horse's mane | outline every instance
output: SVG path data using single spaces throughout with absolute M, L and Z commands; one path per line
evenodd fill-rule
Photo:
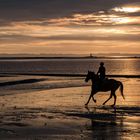
M 93 71 L 88 71 L 88 73 L 92 75 L 97 81 L 99 80 L 99 76 Z
M 94 71 L 88 71 L 88 73 L 95 75 L 96 75 Z

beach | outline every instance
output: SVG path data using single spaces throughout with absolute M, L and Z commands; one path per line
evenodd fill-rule
M 0 0 L 0 140 L 140 140 L 140 0 Z
M 110 93 L 108 92 L 101 92 L 96 94 L 95 97 L 98 103 L 95 103 L 91 100 L 88 107 L 85 108 L 85 104 L 89 96 L 91 88 L 91 83 L 84 83 L 84 77 L 64 77 L 42 76 L 16 75 L 12 75 L 1 75 L 0 84 L 1 82 L 0 91 L 0 140 L 47 140 L 51 139 L 56 140 L 58 139 L 63 140 L 88 140 L 96 139 L 119 140 L 136 140 L 140 139 L 140 99 L 139 101 L 140 94 L 140 90 L 139 86 L 140 82 L 139 78 L 122 78 L 116 79 L 123 82 L 124 86 L 124 90 L 125 100 L 121 97 L 119 90 L 117 90 L 117 104 L 115 108 L 113 108 L 110 106 L 113 102 L 113 98 L 104 106 L 101 104 L 109 97 Z

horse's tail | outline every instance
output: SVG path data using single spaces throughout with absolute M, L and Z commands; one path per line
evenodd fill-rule
M 124 100 L 125 98 L 123 92 L 124 87 L 123 86 L 122 82 L 119 82 L 120 86 L 120 91 L 123 98 Z

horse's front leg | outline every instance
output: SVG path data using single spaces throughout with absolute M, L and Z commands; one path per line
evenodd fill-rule
M 94 92 L 92 90 L 91 93 L 87 102 L 85 105 L 87 106 L 91 98 L 92 98 L 95 103 L 96 101 L 93 96 L 94 94 Z
M 86 104 L 84 105 L 87 106 L 92 96 L 92 93 L 89 97 L 89 98 Z

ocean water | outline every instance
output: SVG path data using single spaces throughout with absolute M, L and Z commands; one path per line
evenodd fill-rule
M 90 70 L 96 72 L 97 72 L 99 65 L 101 61 L 105 63 L 106 71 L 107 74 L 112 75 L 110 74 L 125 75 L 140 75 L 140 59 L 134 59 L 136 58 L 128 59 L 118 59 L 114 58 L 116 59 L 18 59 L 0 60 L 0 73 L 10 73 L 14 72 L 19 73 L 26 73 L 53 74 L 86 74 L 88 70 Z

